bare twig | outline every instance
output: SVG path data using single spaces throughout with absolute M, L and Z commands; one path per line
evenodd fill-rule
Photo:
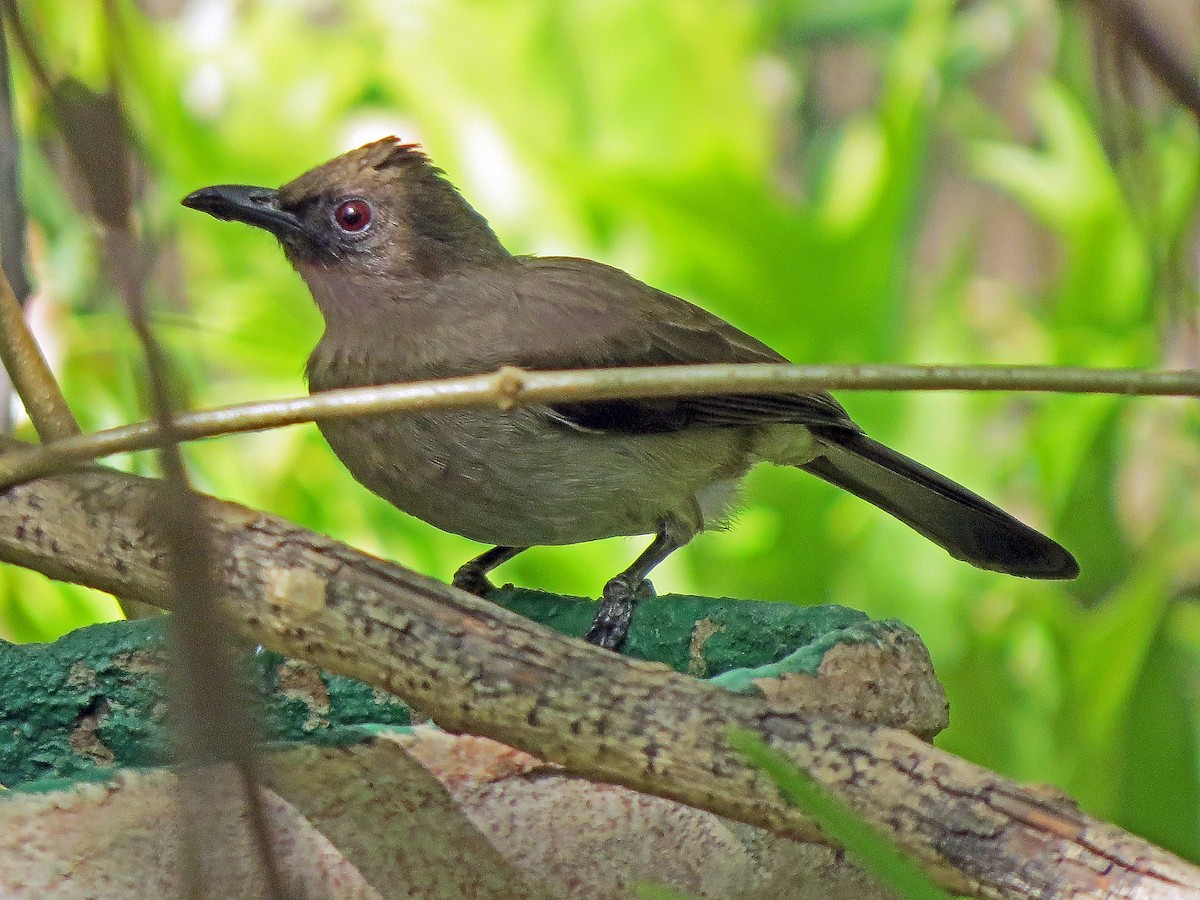
M 1200 81 L 1190 65 L 1158 33 L 1134 0 L 1088 0 L 1099 22 L 1111 32 L 1117 41 L 1129 47 L 1143 64 L 1190 113 L 1200 124 Z
M 13 100 L 11 70 L 6 30 L 0 14 L 0 269 L 8 280 L 19 305 L 23 308 L 32 291 L 26 263 L 27 251 L 26 241 L 27 219 L 21 188 L 19 161 L 20 151 Z M 12 428 L 11 398 L 14 387 L 6 369 L 0 373 L 0 433 L 9 434 Z
M 7 279 L 0 272 L 0 359 L 43 441 L 71 438 L 80 434 L 80 428 L 70 409 L 46 360 L 26 324 L 21 306 Z
M 506 368 L 494 373 L 440 380 L 335 390 L 310 396 L 242 404 L 178 415 L 174 421 L 174 438 L 185 441 L 322 420 L 380 413 L 489 406 L 501 407 L 624 397 L 679 396 L 727 393 L 752 394 L 830 389 L 855 390 L 1021 391 L 1103 393 L 1131 396 L 1200 396 L 1200 370 L 1164 371 L 1038 367 L 856 365 L 852 366 L 802 366 L 753 364 L 662 367 L 543 372 Z M 164 436 L 153 423 L 137 423 L 56 442 L 45 447 L 0 455 L 0 487 L 47 474 L 67 466 L 117 453 L 159 447 Z
M 0 287 L 0 352 L 8 377 L 17 390 L 43 442 L 79 434 L 80 428 L 24 320 L 22 309 L 32 290 L 25 265 L 27 220 L 19 180 L 19 148 L 10 91 L 10 63 L 7 41 L 7 28 L 11 28 L 34 79 L 62 115 L 49 75 L 25 29 L 14 0 L 0 0 L 0 76 L 3 80 L 0 92 L 0 258 L 7 281 Z M 2 416 L 4 430 L 8 431 L 7 391 L 0 391 L 5 398 Z
M 22 309 L 31 292 L 26 262 L 26 236 L 27 222 L 19 178 L 19 150 L 11 92 L 10 62 L 5 28 L 0 20 L 0 265 L 4 276 L 0 285 L 0 353 L 9 381 L 16 388 L 43 442 L 77 435 L 80 429 L 25 322 Z M 0 387 L 0 420 L 8 431 L 8 385 Z M 4 8 L 13 18 L 16 29 L 15 7 Z
M 149 326 L 145 309 L 142 247 L 135 233 L 129 152 L 121 101 L 115 81 L 107 93 L 99 93 L 76 81 L 53 83 L 23 27 L 13 0 L 0 0 L 36 81 L 46 94 L 69 152 L 89 193 L 92 213 L 101 224 L 105 256 L 112 281 L 125 302 L 131 323 L 144 349 L 155 424 L 161 437 L 158 454 L 165 479 L 159 484 L 149 528 L 160 537 L 169 573 L 173 615 L 170 626 L 176 661 L 172 674 L 181 752 L 185 765 L 181 774 L 182 802 L 191 814 L 184 816 L 183 860 L 189 896 L 207 896 L 204 872 L 221 856 L 205 817 L 239 815 L 241 811 L 214 807 L 204 799 L 212 794 L 205 767 L 221 761 L 233 762 L 259 858 L 267 897 L 283 898 L 282 882 L 274 863 L 256 778 L 257 731 L 247 696 L 236 675 L 236 653 L 227 640 L 228 628 L 215 599 L 210 548 L 198 504 L 189 484 L 180 449 L 173 436 L 172 392 L 167 364 Z
M 274 862 L 268 826 L 258 789 L 258 735 L 249 694 L 237 675 L 238 653 L 228 641 L 229 628 L 214 585 L 212 548 L 197 497 L 190 484 L 175 430 L 170 371 L 165 357 L 149 326 L 135 240 L 131 230 L 111 229 L 106 236 L 110 259 L 134 330 L 142 346 L 156 430 L 160 436 L 159 461 L 165 478 L 159 484 L 152 527 L 161 534 L 169 562 L 172 617 L 168 626 L 174 647 L 172 676 L 177 710 L 176 725 L 185 765 L 181 773 L 182 802 L 189 812 L 183 817 L 189 850 L 186 882 L 197 897 L 208 896 L 203 860 L 215 851 L 205 817 L 212 814 L 205 799 L 212 796 L 211 764 L 228 760 L 233 764 L 269 898 L 284 900 L 283 884 Z M 241 810 L 222 810 L 221 814 L 238 815 Z
M 730 727 L 747 728 L 778 749 L 882 831 L 953 891 L 984 897 L 1105 898 L 1200 897 L 1200 870 L 1156 847 L 1084 814 L 1062 798 L 1026 788 L 891 728 L 780 713 L 762 696 L 730 693 L 657 665 L 626 659 L 548 631 L 517 614 L 260 512 L 204 497 L 205 528 L 223 565 L 215 587 L 241 637 L 396 693 L 448 729 L 485 735 L 558 763 L 581 775 L 668 797 L 799 839 L 825 840 L 804 814 L 784 803 L 768 778 L 731 749 L 726 740 Z M 0 506 L 0 560 L 159 604 L 172 600 L 171 572 L 159 534 L 147 531 L 145 510 L 161 496 L 152 480 L 92 469 L 11 488 Z
M 27 215 L 21 190 L 20 167 L 20 150 L 12 94 L 11 74 L 6 32 L 0 21 L 0 266 L 22 306 L 32 292 L 26 261 L 27 250 L 26 243 Z
M 49 95 L 52 89 L 52 83 L 47 69 L 26 30 L 15 0 L 0 0 L 0 12 L 11 30 L 16 44 L 20 50 L 36 82 Z

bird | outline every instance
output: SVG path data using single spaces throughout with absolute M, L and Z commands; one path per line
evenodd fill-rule
M 318 426 L 336 455 L 359 482 L 401 510 L 441 529 L 491 546 L 456 570 L 453 585 L 484 597 L 492 588 L 488 572 L 530 547 L 571 544 L 618 536 L 651 535 L 651 542 L 630 566 L 607 581 L 586 641 L 611 650 L 622 648 L 638 601 L 654 593 L 648 578 L 653 568 L 704 530 L 726 528 L 737 512 L 740 480 L 760 461 L 802 469 L 888 512 L 955 557 L 982 569 L 1037 579 L 1071 579 L 1080 569 L 1068 550 L 966 488 L 867 436 L 835 398 L 824 392 L 782 392 L 628 399 L 380 414 L 320 421 Z M 289 262 L 306 283 L 326 326 L 305 367 L 310 392 L 485 373 L 509 366 L 532 370 L 787 362 L 782 355 L 714 314 L 601 262 L 581 258 L 512 254 L 420 146 L 391 136 L 344 153 L 276 189 L 229 183 L 202 188 L 182 200 L 185 207 L 264 229 L 277 238 Z

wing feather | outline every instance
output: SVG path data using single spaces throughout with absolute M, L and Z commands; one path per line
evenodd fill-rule
M 617 269 L 588 260 L 553 257 L 522 259 L 516 290 L 518 306 L 524 297 L 542 313 L 541 328 L 549 333 L 544 340 L 526 344 L 540 349 L 523 352 L 519 364 L 532 369 L 738 363 L 779 363 L 788 361 L 766 345 L 714 315 L 676 296 L 654 289 Z M 551 416 L 561 424 L 586 431 L 631 434 L 668 432 L 690 427 L 730 427 L 772 423 L 798 424 L 859 431 L 840 404 L 829 393 L 802 393 L 705 395 L 696 397 L 633 399 L 555 404 Z

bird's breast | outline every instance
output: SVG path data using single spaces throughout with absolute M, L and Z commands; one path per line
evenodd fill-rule
M 539 409 L 522 408 L 509 411 L 489 409 L 390 414 L 322 422 L 320 428 L 335 452 L 359 482 L 401 509 L 441 529 L 487 543 L 516 546 L 574 543 L 614 536 L 654 532 L 667 517 L 684 517 L 701 529 L 707 516 L 727 513 L 712 508 L 709 499 L 714 483 L 738 480 L 752 462 L 739 429 L 703 429 L 668 435 L 620 436 L 582 433 L 555 423 Z

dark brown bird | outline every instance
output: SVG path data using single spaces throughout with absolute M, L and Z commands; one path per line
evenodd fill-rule
M 612 649 L 623 644 L 637 597 L 650 589 L 647 577 L 655 566 L 705 528 L 722 527 L 731 517 L 740 480 L 758 461 L 800 467 L 887 511 L 960 559 L 985 569 L 1034 578 L 1061 579 L 1078 575 L 1077 562 L 1064 548 L 958 484 L 867 437 L 828 393 L 783 393 L 575 403 L 502 411 L 484 408 L 333 420 L 319 425 L 334 451 L 359 481 L 401 509 L 445 530 L 496 546 L 459 568 L 453 583 L 481 595 L 490 589 L 487 572 L 531 546 L 575 543 L 619 535 L 654 534 L 653 542 L 629 568 L 609 581 L 587 640 Z M 327 327 L 307 364 L 311 391 L 482 373 L 507 365 L 543 369 L 718 363 L 785 363 L 781 355 L 712 314 L 602 263 L 577 258 L 514 256 L 418 147 L 391 138 L 360 147 L 310 171 L 279 189 L 224 184 L 196 191 L 182 202 L 219 218 L 244 222 L 272 232 L 312 292 Z

